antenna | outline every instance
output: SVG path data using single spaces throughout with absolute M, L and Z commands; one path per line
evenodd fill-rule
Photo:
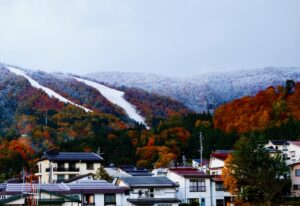
M 200 147 L 200 151 L 199 149 L 200 153 L 200 169 L 202 172 L 203 160 L 202 156 L 203 150 L 202 141 L 203 139 L 202 132 L 199 133 Z
M 101 153 L 101 151 L 100 147 L 98 147 L 96 155 L 97 154 L 99 156 L 100 156 L 105 153 Z

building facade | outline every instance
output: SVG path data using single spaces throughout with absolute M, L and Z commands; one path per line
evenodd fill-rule
M 74 152 L 44 152 L 43 156 L 37 164 L 38 168 L 38 172 L 34 175 L 38 178 L 39 183 L 49 183 L 62 182 L 68 179 L 73 178 L 78 175 L 84 175 L 89 173 L 96 174 L 97 170 L 101 167 L 101 162 L 104 160 L 100 156 L 94 153 Z

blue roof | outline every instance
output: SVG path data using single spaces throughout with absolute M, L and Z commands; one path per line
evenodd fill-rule
M 48 152 L 44 152 L 42 159 L 48 159 L 49 161 L 64 162 L 80 161 L 87 162 L 100 162 L 104 159 L 102 157 L 94 153 L 82 152 L 60 152 L 46 151 Z

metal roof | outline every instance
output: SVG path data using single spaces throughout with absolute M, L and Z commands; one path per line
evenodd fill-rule
M 94 153 L 82 152 L 59 152 L 47 151 L 49 152 L 44 152 L 43 155 L 42 159 L 48 159 L 49 161 L 64 162 L 80 161 L 87 162 L 100 162 L 104 159 L 102 157 Z
M 176 185 L 175 183 L 166 177 L 154 177 L 144 176 L 141 176 L 137 177 L 128 177 L 120 178 L 130 187 L 175 187 Z
M 120 187 L 112 184 L 104 180 L 83 180 L 76 183 L 71 184 L 73 183 L 66 184 L 68 188 L 70 188 L 71 193 L 123 193 L 126 189 L 127 188 Z
M 6 184 L 5 186 L 0 193 L 3 194 L 8 194 L 12 195 L 17 194 L 22 194 L 31 193 L 34 188 L 34 190 L 51 192 L 57 194 L 79 194 L 84 193 L 82 194 L 91 193 L 99 193 L 97 194 L 106 193 L 124 193 L 124 192 L 127 188 L 117 186 L 110 183 L 104 180 L 83 180 L 75 183 L 70 183 L 66 184 L 64 183 L 42 184 L 14 183 L 16 184 Z
M 169 171 L 173 172 L 181 176 L 188 178 L 210 178 L 213 176 L 208 174 L 207 174 L 195 168 L 191 167 L 178 167 L 174 168 L 170 168 Z
M 127 199 L 127 201 L 133 204 L 138 205 L 152 205 L 156 203 L 177 203 L 182 202 L 179 199 L 175 198 L 139 198 L 137 199 Z

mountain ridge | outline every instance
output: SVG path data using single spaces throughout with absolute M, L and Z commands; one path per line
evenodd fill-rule
M 186 78 L 173 78 L 162 75 L 125 72 L 99 72 L 85 75 L 86 76 L 111 85 L 113 86 L 122 87 L 122 86 L 139 88 L 147 91 L 168 96 L 186 105 L 188 108 L 198 112 L 206 111 L 217 107 L 222 104 L 244 96 L 254 96 L 258 91 L 263 90 L 270 86 L 284 85 L 284 82 L 288 79 L 293 79 L 296 81 L 300 81 L 300 67 L 266 67 L 261 69 L 260 69 L 219 72 L 208 73 Z

